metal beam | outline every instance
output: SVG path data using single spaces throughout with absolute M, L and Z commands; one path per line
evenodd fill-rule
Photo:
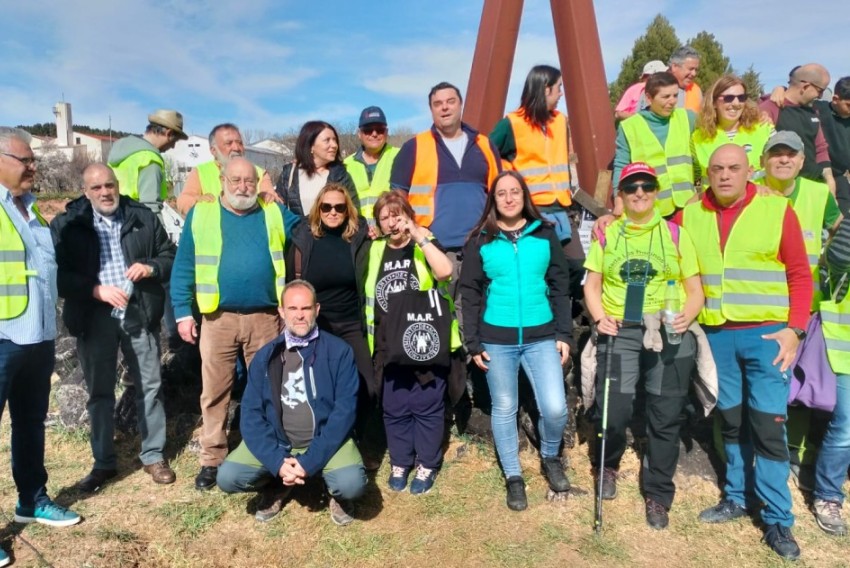
M 522 13 L 523 0 L 485 0 L 480 24 L 463 113 L 463 120 L 483 133 L 489 133 L 495 124 L 503 117 Z

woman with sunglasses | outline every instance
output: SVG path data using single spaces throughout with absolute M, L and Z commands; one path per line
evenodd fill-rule
M 603 463 L 599 463 L 601 444 L 597 442 L 594 454 L 595 468 L 602 468 L 602 498 L 611 500 L 616 496 L 616 473 L 626 446 L 625 430 L 631 418 L 639 378 L 645 378 L 648 446 L 643 481 L 647 523 L 654 529 L 666 528 L 675 490 L 673 482 L 679 451 L 679 415 L 686 404 L 697 341 L 688 329 L 702 308 L 704 300 L 694 245 L 685 231 L 663 218 L 655 206 L 659 185 L 655 171 L 645 163 L 632 163 L 623 168 L 618 188 L 625 214 L 608 226 L 591 245 L 586 263 L 585 302 L 598 334 L 595 430 L 601 434 L 603 409 L 607 412 L 606 452 Z M 680 298 L 684 298 L 683 307 L 670 324 L 682 340 L 677 345 L 669 342 L 664 327 L 660 325 L 661 352 L 647 349 L 647 318 L 656 316 L 664 307 L 665 295 L 669 286 L 674 286 Z M 612 361 L 608 396 L 604 396 L 606 360 Z M 601 408 L 607 399 L 608 409 Z
M 415 469 L 414 478 L 409 487 L 412 495 L 430 492 L 442 463 L 442 448 L 445 424 L 445 396 L 447 391 L 462 393 L 465 385 L 465 373 L 460 373 L 460 389 L 448 389 L 450 366 L 417 367 L 395 363 L 385 364 L 387 329 L 404 329 L 394 324 L 408 315 L 390 304 L 390 296 L 408 290 L 426 291 L 435 288 L 452 303 L 445 284 L 452 275 L 452 262 L 428 230 L 415 223 L 414 211 L 403 193 L 395 191 L 382 193 L 374 205 L 374 215 L 381 237 L 372 242 L 365 287 L 367 329 L 375 331 L 368 338 L 375 357 L 375 370 L 383 385 L 382 406 L 391 470 L 387 485 L 392 491 L 399 492 L 406 489 L 410 473 Z M 450 342 L 455 351 L 460 350 L 461 342 L 455 318 L 453 314 Z
M 284 165 L 275 189 L 289 209 L 298 215 L 305 216 L 311 211 L 321 189 L 328 183 L 339 184 L 345 188 L 358 210 L 359 202 L 354 184 L 339 156 L 339 137 L 334 127 L 325 121 L 308 121 L 302 127 L 297 138 L 294 162 Z
M 760 179 L 764 173 L 760 163 L 763 148 L 767 140 L 774 132 L 774 127 L 767 116 L 762 114 L 747 93 L 746 86 L 740 78 L 734 75 L 722 75 L 708 91 L 697 119 L 697 124 L 691 140 L 692 152 L 697 170 L 696 177 L 702 179 L 703 190 L 707 184 L 707 169 L 710 156 L 719 147 L 730 142 L 743 147 L 747 150 L 748 161 L 754 172 L 750 179 Z
M 656 200 L 656 206 L 663 217 L 668 217 L 685 206 L 694 195 L 694 172 L 690 144 L 691 135 L 694 129 L 696 114 L 692 111 L 677 107 L 679 90 L 678 80 L 670 72 L 654 73 L 646 82 L 645 93 L 649 106 L 619 124 L 617 133 L 613 175 L 614 180 L 621 179 L 621 172 L 626 165 L 633 162 L 645 162 L 656 170 L 660 187 Z M 614 215 L 619 216 L 624 208 L 619 195 L 614 196 Z
M 361 381 L 355 435 L 361 447 L 367 469 L 378 469 L 379 455 L 383 452 L 380 428 L 380 418 L 377 414 L 377 388 L 374 381 L 371 357 L 365 335 L 364 303 L 362 295 L 368 259 L 369 242 L 366 223 L 361 223 L 347 189 L 340 184 L 329 183 L 320 190 L 309 212 L 306 223 L 299 223 L 292 231 L 291 245 L 287 254 L 286 276 L 288 281 L 301 278 L 314 285 L 320 309 L 317 322 L 319 328 L 343 339 L 352 347 Z
M 507 506 L 514 511 L 525 510 L 527 501 L 518 452 L 517 410 L 518 404 L 518 372 L 521 364 L 531 384 L 540 414 L 538 426 L 542 470 L 552 491 L 564 492 L 571 488 L 560 459 L 560 446 L 567 419 L 563 366 L 569 358 L 569 345 L 573 343 L 569 291 L 569 269 L 553 226 L 541 218 L 522 175 L 510 170 L 499 174 L 491 185 L 483 214 L 470 235 L 464 248 L 464 262 L 460 283 L 463 304 L 465 342 L 475 364 L 485 372 L 492 400 L 492 430 L 497 452 L 506 480 Z

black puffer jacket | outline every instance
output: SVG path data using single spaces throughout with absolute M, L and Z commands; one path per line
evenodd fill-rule
M 63 321 L 72 335 L 77 336 L 84 334 L 88 326 L 93 308 L 104 304 L 93 297 L 93 289 L 99 284 L 98 275 L 100 268 L 100 242 L 94 227 L 93 209 L 87 198 L 83 196 L 69 203 L 65 211 L 50 222 L 58 266 L 57 280 L 59 296 L 65 299 Z M 176 249 L 169 239 L 157 216 L 144 205 L 121 195 L 119 205 L 124 220 L 121 232 L 121 245 L 127 267 L 137 262 L 155 267 L 153 276 L 137 281 L 125 317 L 128 328 L 137 325 L 152 331 L 158 328 L 163 315 L 165 295 L 162 283 L 169 280 Z
M 284 202 L 291 211 L 303 217 L 307 216 L 310 212 L 304 210 L 300 195 L 298 170 L 292 171 L 295 166 L 294 161 L 284 166 L 275 188 L 276 192 L 280 195 Z M 359 199 L 353 182 L 344 165 L 340 162 L 328 164 L 328 183 L 337 183 L 345 187 L 355 206 L 359 212 L 360 206 Z

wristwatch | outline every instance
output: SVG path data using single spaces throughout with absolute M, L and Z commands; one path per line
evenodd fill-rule
M 805 338 L 807 334 L 805 330 L 800 328 L 794 327 L 789 327 L 796 335 L 799 341 L 801 341 Z

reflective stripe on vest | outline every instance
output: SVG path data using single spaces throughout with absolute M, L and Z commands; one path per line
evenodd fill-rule
M 119 193 L 138 201 L 139 195 L 138 183 L 141 170 L 152 164 L 156 164 L 161 168 L 162 178 L 160 186 L 160 200 L 166 201 L 168 191 L 165 168 L 161 154 L 151 150 L 141 150 L 131 154 L 119 163 L 110 165 L 119 183 Z
M 386 238 L 373 241 L 370 248 L 367 275 L 365 281 L 365 311 L 367 330 L 367 339 L 370 352 L 374 354 L 375 312 L 375 292 L 377 284 L 377 280 L 387 242 Z M 414 246 L 414 265 L 421 292 L 432 289 L 435 283 L 423 252 L 419 246 Z M 440 294 L 448 301 L 452 317 L 450 348 L 452 352 L 462 347 L 458 323 L 452 298 L 448 291 L 448 282 L 436 282 Z
M 833 372 L 837 374 L 850 374 L 850 303 L 850 294 L 846 294 L 840 303 L 830 299 L 821 301 L 819 306 L 822 322 L 822 326 L 828 359 Z
M 195 245 L 195 267 L 196 299 L 201 313 L 212 313 L 218 309 L 220 298 L 218 278 L 223 242 L 221 227 L 221 210 L 222 206 L 218 200 L 214 202 L 199 201 L 195 206 L 192 222 L 192 233 Z M 263 211 L 268 238 L 270 256 L 274 267 L 276 296 L 279 304 L 285 284 L 285 268 L 284 257 L 285 237 L 283 215 L 277 203 L 266 204 L 263 200 L 258 200 Z
M 644 161 L 655 169 L 660 188 L 655 204 L 661 214 L 666 216 L 683 207 L 694 194 L 693 171 L 693 160 L 691 156 L 690 145 L 691 134 L 687 110 L 675 109 L 670 117 L 665 145 L 663 148 L 643 116 L 639 114 L 633 115 L 620 124 L 629 146 L 631 162 Z
M 366 220 L 370 226 L 375 226 L 374 215 L 374 205 L 381 194 L 390 190 L 390 179 L 393 162 L 400 149 L 386 145 L 379 158 L 374 170 L 371 185 L 369 181 L 366 166 L 361 162 L 355 159 L 354 153 L 342 161 L 352 179 L 360 202 L 359 215 Z
M 220 179 L 221 169 L 218 163 L 214 160 L 199 164 L 196 168 L 198 173 L 201 186 L 201 194 L 205 195 L 209 194 L 217 196 L 221 195 L 222 188 Z M 256 165 L 254 166 L 258 177 L 258 186 L 265 174 L 265 170 Z
M 720 238 L 716 213 L 705 208 L 701 201 L 686 206 L 683 213 L 683 226 L 699 246 L 698 259 L 702 284 L 706 300 L 699 317 L 700 323 L 714 326 L 723 324 L 728 320 L 737 322 L 788 321 L 789 299 L 785 267 L 778 259 L 781 231 L 776 229 L 782 226 L 788 202 L 780 197 L 756 195 L 742 211 L 732 228 L 722 253 L 720 247 Z
M 19 233 L 4 207 L 0 206 L 0 320 L 6 320 L 15 318 L 23 314 L 28 304 L 28 292 L 27 277 L 37 275 L 36 270 L 27 270 L 25 246 Z M 40 224 L 47 225 L 34 203 L 32 209 Z
M 819 292 L 820 288 L 819 262 L 823 246 L 822 240 L 825 210 L 830 193 L 828 186 L 824 183 L 817 182 L 798 177 L 796 181 L 799 188 L 795 202 L 792 206 L 800 222 L 807 255 L 814 283 L 814 295 L 811 311 L 816 311 L 822 296 Z
M 714 151 L 721 146 L 730 143 L 740 146 L 747 152 L 748 163 L 753 169 L 753 175 L 751 179 L 758 179 L 763 176 L 763 169 L 760 162 L 764 146 L 774 127 L 769 123 L 758 123 L 753 130 L 738 129 L 731 142 L 726 132 L 718 130 L 713 139 L 708 139 L 705 132 L 700 129 L 695 130 L 692 137 L 694 156 L 700 167 L 702 174 L 702 182 L 703 188 L 708 187 L 707 173 L 709 160 Z
M 416 152 L 415 161 L 408 198 L 416 216 L 416 221 L 420 226 L 427 227 L 432 223 L 434 215 L 435 194 L 437 189 L 438 173 L 438 164 L 437 143 L 434 132 L 429 130 L 416 135 Z M 489 191 L 490 186 L 498 173 L 498 168 L 495 157 L 490 148 L 489 139 L 479 133 L 474 140 L 487 161 L 489 168 L 485 191 Z
M 516 111 L 507 114 L 515 140 L 516 156 L 509 166 L 523 176 L 529 188 L 534 203 L 541 206 L 551 205 L 556 202 L 565 207 L 572 204 L 568 147 L 567 117 L 557 111 L 547 123 L 545 133 L 540 127 L 525 120 L 521 111 Z

